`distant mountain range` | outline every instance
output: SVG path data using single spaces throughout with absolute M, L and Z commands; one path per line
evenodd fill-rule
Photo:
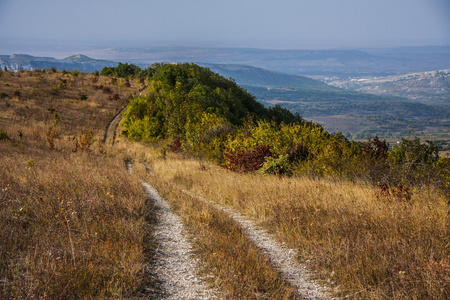
M 6 69 L 13 71 L 25 70 L 48 69 L 54 67 L 59 70 L 68 70 L 66 71 L 77 69 L 82 72 L 92 72 L 96 70 L 100 70 L 105 66 L 117 66 L 116 62 L 92 59 L 84 55 L 75 55 L 62 59 L 57 59 L 50 57 L 38 57 L 22 54 L 13 54 L 11 55 L 0 55 L 0 66 L 3 71 L 5 67 Z
M 272 71 L 247 65 L 225 64 L 197 63 L 200 65 L 209 69 L 214 72 L 226 77 L 234 79 L 239 85 L 246 86 L 271 87 L 284 87 L 323 90 L 341 90 L 319 81 L 307 77 Z
M 444 69 L 450 69 L 450 46 L 431 46 L 426 47 L 377 48 L 359 49 L 305 50 L 284 50 L 245 48 L 222 48 L 168 47 L 118 48 L 101 49 L 86 51 L 87 55 L 116 61 L 129 62 L 137 64 L 145 63 L 150 64 L 154 62 L 192 62 L 201 63 L 249 65 L 270 70 L 299 75 L 316 76 L 321 79 L 332 78 L 341 80 L 360 76 L 384 76 Z
M 233 78 L 239 85 L 245 85 L 263 87 L 290 87 L 307 89 L 328 90 L 339 90 L 339 88 L 330 86 L 320 81 L 302 76 L 295 75 L 263 69 L 247 65 L 227 64 L 197 63 L 200 65 L 210 69 L 214 72 L 226 77 Z M 96 70 L 100 70 L 105 66 L 117 66 L 117 62 L 105 60 L 97 60 L 81 54 L 75 55 L 62 59 L 57 59 L 49 57 L 37 57 L 21 54 L 15 54 L 11 55 L 0 55 L 0 67 L 3 71 L 5 67 L 9 70 L 15 71 L 24 70 L 49 69 L 53 67 L 59 70 L 63 70 L 70 71 L 76 69 L 82 72 L 92 72 Z M 149 67 L 148 63 L 134 63 L 143 68 Z

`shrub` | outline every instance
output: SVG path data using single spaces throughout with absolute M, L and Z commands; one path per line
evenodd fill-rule
M 257 170 L 261 168 L 265 162 L 267 158 L 272 156 L 269 145 L 257 145 L 251 150 L 234 151 L 230 150 L 224 153 L 225 160 L 224 167 L 231 170 L 239 172 L 252 172 Z
M 289 148 L 286 154 L 287 154 L 287 158 L 291 163 L 296 162 L 302 161 L 307 159 L 309 154 L 309 152 L 307 146 L 300 144 L 299 144 L 295 147 L 293 147 Z
M 4 130 L 0 128 L 0 141 L 10 140 L 9 136 L 7 134 Z
M 263 165 L 259 171 L 263 174 L 280 175 L 288 175 L 288 176 L 292 175 L 292 170 L 290 162 L 289 155 L 282 155 L 277 158 L 269 157 L 267 157 L 266 161 Z
M 54 113 L 53 123 L 52 126 L 49 127 L 47 133 L 46 133 L 48 145 L 50 150 L 53 150 L 55 145 L 54 143 L 54 139 L 57 135 L 58 134 L 57 127 L 59 123 L 60 119 L 58 114 L 56 113 Z
M 0 99 L 6 98 L 9 97 L 8 94 L 7 94 L 4 92 L 0 92 Z
M 15 90 L 13 94 L 14 96 L 15 97 L 20 98 L 21 96 L 21 92 L 17 90 L 16 91 Z
M 75 77 L 77 77 L 78 76 L 80 72 L 79 73 L 78 69 L 74 69 L 71 74 Z
M 88 98 L 86 94 L 82 92 L 79 92 L 79 100 L 87 100 L 87 98 Z
M 105 94 L 110 94 L 112 93 L 112 89 L 110 87 L 106 86 L 105 85 L 102 89 L 102 92 Z
M 93 129 L 89 129 L 86 133 L 83 133 L 83 131 L 81 131 L 79 137 L 76 137 L 74 141 L 74 146 L 73 152 L 77 152 L 78 149 L 88 152 L 92 151 L 90 149 L 91 145 L 95 142 L 93 131 Z
M 52 66 L 50 72 L 52 73 L 56 73 L 57 72 L 56 68 Z
M 175 141 L 174 139 L 170 145 L 169 143 L 169 147 L 171 151 L 176 153 L 181 152 L 182 148 L 181 149 L 182 144 L 180 139 L 175 139 Z
M 112 97 L 112 99 L 117 101 L 118 99 L 119 101 L 120 97 L 118 93 L 114 93 Z

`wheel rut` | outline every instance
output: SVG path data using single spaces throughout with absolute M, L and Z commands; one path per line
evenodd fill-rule
M 199 268 L 199 261 L 193 256 L 193 249 L 187 238 L 189 235 L 185 229 L 180 217 L 173 213 L 171 208 L 167 201 L 162 198 L 154 188 L 147 183 L 141 182 L 148 196 L 154 204 L 158 221 L 154 228 L 154 234 L 157 245 L 155 252 L 155 261 L 152 267 L 152 272 L 158 279 L 159 285 L 157 289 L 163 292 L 156 294 L 154 298 L 173 299 L 217 299 L 218 291 L 210 287 L 200 278 L 197 275 Z M 132 165 L 130 161 L 125 162 L 128 173 L 132 171 Z
M 228 215 L 244 229 L 248 237 L 260 250 L 263 254 L 269 257 L 274 267 L 279 270 L 289 283 L 297 289 L 297 294 L 300 299 L 332 299 L 331 295 L 331 290 L 321 285 L 312 279 L 312 274 L 308 272 L 306 265 L 300 264 L 297 259 L 297 250 L 286 247 L 284 243 L 279 243 L 274 236 L 261 227 L 254 224 L 255 223 L 236 211 L 228 207 L 223 206 L 203 197 L 196 195 L 172 184 L 176 188 L 190 196 L 194 197 L 215 207 L 215 208 L 224 212 Z M 148 165 L 144 164 L 147 171 L 150 175 L 155 176 Z

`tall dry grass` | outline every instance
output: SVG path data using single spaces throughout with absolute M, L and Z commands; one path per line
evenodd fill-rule
M 228 205 L 257 221 L 276 234 L 279 239 L 299 250 L 299 261 L 308 263 L 320 278 L 332 285 L 338 285 L 342 295 L 364 299 L 450 299 L 450 227 L 448 198 L 431 189 L 413 191 L 410 199 L 388 195 L 366 184 L 334 180 L 302 178 L 282 178 L 229 172 L 211 164 L 169 155 L 166 159 L 151 159 L 152 172 L 165 180 L 224 205 Z
M 117 113 L 125 106 L 130 95 L 138 95 L 141 85 L 132 80 L 129 87 L 117 84 L 112 84 L 110 78 L 103 76 L 97 77 L 92 74 L 82 73 L 75 77 L 69 73 L 63 74 L 62 72 L 46 73 L 30 71 L 22 72 L 4 72 L 0 78 L 0 92 L 7 95 L 0 98 L 0 128 L 15 124 L 23 128 L 33 126 L 37 124 L 45 125 L 52 118 L 54 113 L 60 114 L 61 122 L 61 128 L 65 135 L 79 134 L 80 130 L 93 129 L 95 134 L 101 136 L 107 125 Z M 103 93 L 102 86 L 110 89 L 112 93 Z M 110 94 L 117 94 L 119 98 L 115 101 Z M 87 95 L 85 100 L 80 100 L 80 94 Z M 94 78 L 98 78 L 97 82 L 93 82 Z M 15 96 L 17 91 L 21 96 Z
M 80 74 L 75 77 L 69 74 L 32 72 L 4 72 L 0 78 L 0 92 L 9 95 L 0 99 L 0 127 L 12 140 L 0 140 L 0 299 L 76 299 L 145 297 L 146 289 L 155 287 L 155 280 L 149 272 L 154 244 L 152 237 L 153 207 L 146 196 L 138 178 L 126 173 L 122 155 L 116 155 L 113 149 L 101 143 L 107 125 L 119 107 L 125 105 L 127 92 L 139 89 L 133 85 L 120 91 L 121 100 L 110 100 L 97 87 L 93 88 L 92 74 Z M 51 150 L 48 134 L 54 123 L 54 113 L 59 114 L 59 121 L 52 136 L 53 150 Z M 110 78 L 99 77 L 95 85 L 110 84 Z M 79 93 L 86 94 L 87 100 L 79 100 Z M 86 146 L 76 148 L 76 142 Z M 112 86 L 113 91 L 119 87 Z
M 66 150 L 50 151 L 45 144 L 22 142 L 0 142 L 0 299 L 20 298 L 73 299 L 100 297 L 105 298 L 119 298 L 137 295 L 150 278 L 144 271 L 149 263 L 148 253 L 151 249 L 151 233 L 148 223 L 152 211 L 139 181 L 125 172 L 123 161 L 85 153 L 75 153 Z

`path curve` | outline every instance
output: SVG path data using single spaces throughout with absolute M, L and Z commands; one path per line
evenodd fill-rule
M 120 110 L 107 126 L 104 136 L 103 142 L 106 143 L 109 136 L 110 135 L 109 132 L 114 123 L 115 124 L 114 128 L 114 132 L 112 141 L 112 145 L 114 145 L 114 143 L 116 135 L 116 130 L 118 126 L 119 122 L 118 123 L 119 118 L 124 111 L 126 110 L 127 106 L 126 106 L 121 110 Z

